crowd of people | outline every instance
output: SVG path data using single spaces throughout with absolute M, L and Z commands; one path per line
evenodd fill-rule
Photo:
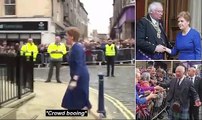
M 80 38 L 79 43 L 83 44 L 84 48 L 85 46 L 86 51 L 91 50 L 98 50 L 103 49 L 106 44 L 108 40 L 106 39 L 105 39 L 98 41 L 85 39 L 83 40 L 81 39 Z M 18 43 L 19 42 L 15 43 L 9 43 L 9 45 L 7 41 L 4 41 L 0 43 L 0 53 L 18 53 L 16 52 L 20 51 L 21 47 L 22 47 L 23 43 L 22 41 Z M 119 40 L 113 40 L 114 45 L 115 44 L 118 49 L 125 48 L 134 48 L 135 41 L 134 38 L 129 38 L 131 39 Z M 47 51 L 47 47 L 48 49 L 49 44 L 37 44 L 39 45 L 35 44 L 39 47 L 38 48 L 39 53 L 46 53 Z M 69 46 L 67 45 L 66 44 L 67 51 L 69 50 Z
M 163 119 L 164 115 L 160 114 L 162 110 L 167 111 L 169 120 L 170 119 L 199 119 L 199 106 L 201 105 L 200 101 L 202 100 L 202 81 L 200 76 L 201 75 L 197 73 L 197 69 L 193 67 L 186 68 L 182 65 L 177 66 L 174 73 L 169 70 L 165 70 L 161 68 L 156 68 L 152 65 L 150 65 L 146 68 L 142 67 L 140 68 L 136 68 L 135 74 L 136 73 L 135 79 L 136 81 L 136 117 L 140 119 L 150 119 L 155 116 L 157 115 L 157 117 Z M 179 101 L 180 108 L 179 106 L 179 111 L 175 111 L 175 110 L 173 106 L 177 99 L 178 103 Z M 181 82 L 180 81 L 179 86 L 175 87 L 179 78 Z M 193 78 L 195 82 L 193 82 L 189 79 Z
M 4 42 L 0 43 L 0 54 L 14 54 L 14 56 L 17 52 L 17 50 L 18 52 L 20 47 L 19 43 L 9 45 L 8 46 L 7 41 L 2 41 Z

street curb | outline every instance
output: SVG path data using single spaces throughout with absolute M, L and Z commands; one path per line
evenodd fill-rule
M 96 119 L 94 120 L 99 120 L 99 118 L 100 120 L 99 115 L 96 115 L 98 114 L 93 111 L 91 110 L 90 109 L 89 114 L 90 114 Z

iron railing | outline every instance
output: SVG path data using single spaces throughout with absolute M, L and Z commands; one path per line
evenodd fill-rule
M 33 59 L 31 58 L 28 60 L 26 57 L 18 55 L 2 54 L 0 54 L 0 95 L 0 108 L 3 104 L 15 99 L 21 99 L 22 95 L 33 92 Z

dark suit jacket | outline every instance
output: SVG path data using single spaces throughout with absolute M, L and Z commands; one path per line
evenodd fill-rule
M 200 77 L 195 77 L 194 86 L 195 89 L 198 94 L 201 101 L 202 101 L 202 82 Z
M 190 103 L 190 99 L 193 98 L 194 101 L 198 99 L 199 99 L 199 97 L 192 83 L 188 78 L 184 78 L 184 79 L 181 83 L 180 85 L 181 89 L 179 96 L 179 99 L 184 109 L 185 108 L 189 108 Z M 177 83 L 177 79 L 173 79 L 172 81 L 171 79 L 169 91 L 167 96 L 167 100 L 169 103 L 173 102 L 174 96 L 173 97 L 174 93 L 175 86 Z
M 146 16 L 147 19 L 146 20 L 144 16 L 137 24 L 136 31 L 136 41 L 137 39 L 136 46 L 137 50 L 141 50 L 143 53 L 148 54 L 153 54 L 155 53 L 155 49 L 157 45 L 161 44 L 170 48 L 173 46 L 168 42 L 165 32 L 163 31 L 165 30 L 161 30 L 166 38 L 165 43 L 166 41 L 165 45 L 162 41 L 162 40 L 157 37 L 157 32 L 150 22 L 148 22 L 152 20 L 151 19 L 149 15 Z M 162 22 L 160 22 L 161 26 L 162 26 Z M 162 27 L 160 28 L 164 29 Z

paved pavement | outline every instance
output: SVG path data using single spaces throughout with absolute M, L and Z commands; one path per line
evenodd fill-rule
M 124 118 L 123 115 L 123 107 L 124 109 L 124 113 L 128 115 L 124 115 L 126 116 L 134 116 L 135 109 L 134 100 L 134 66 L 116 66 L 115 69 L 115 77 L 105 77 L 104 80 L 104 92 L 108 95 L 109 100 L 106 99 L 106 101 L 112 101 L 110 102 L 114 104 L 116 102 L 115 106 L 123 106 L 122 108 L 118 107 L 115 109 L 109 111 L 107 112 L 112 112 L 109 114 L 112 114 L 113 118 Z M 94 66 L 90 65 L 92 66 L 88 66 L 90 75 L 90 86 L 95 89 L 98 89 L 98 73 L 101 72 L 104 74 L 106 73 L 106 67 L 104 66 Z M 37 79 L 46 80 L 47 78 L 48 72 L 48 68 L 36 68 L 34 72 L 34 76 L 36 80 Z M 70 78 L 69 75 L 69 67 L 67 66 L 63 66 L 61 69 L 61 71 L 60 78 L 62 82 L 68 82 Z M 55 73 L 52 78 L 52 82 L 55 82 Z M 111 104 L 110 108 L 114 107 Z M 113 97 L 113 102 L 112 99 L 109 97 Z
M 65 91 L 67 87 L 67 85 L 66 84 L 52 83 L 46 83 L 38 81 L 34 83 L 34 92 L 36 96 L 32 99 L 25 103 L 20 107 L 17 110 L 17 119 L 97 119 L 99 115 L 99 114 L 96 113 L 96 110 L 97 100 L 94 98 L 98 96 L 90 91 L 90 99 L 92 103 L 93 106 L 91 111 L 88 115 L 88 117 L 49 117 L 45 116 L 45 110 L 50 109 L 64 109 L 61 107 L 61 101 L 63 97 Z M 108 117 L 110 117 L 109 115 Z

